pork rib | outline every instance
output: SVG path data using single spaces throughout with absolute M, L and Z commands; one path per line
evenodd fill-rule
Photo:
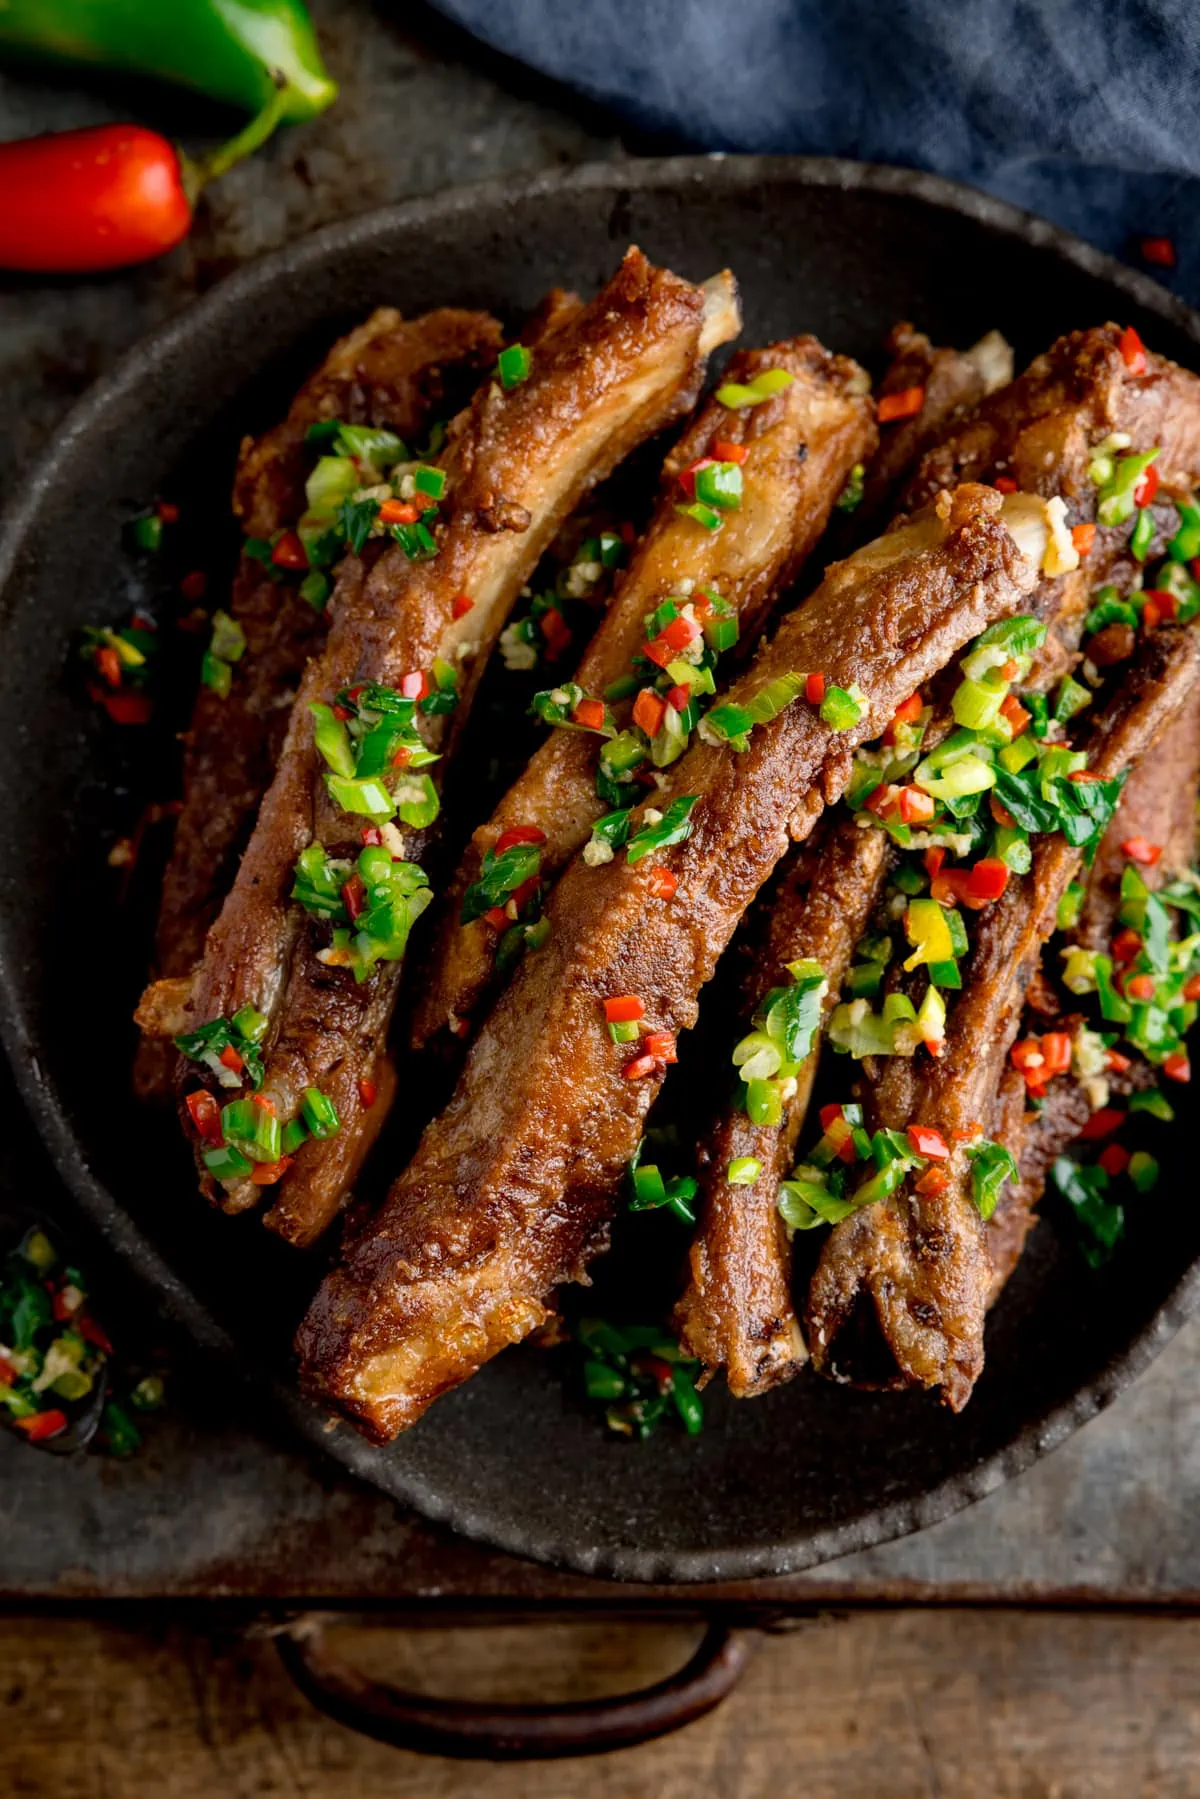
M 703 1147 L 701 1222 L 689 1256 L 689 1279 L 673 1318 L 682 1346 L 712 1371 L 724 1367 L 729 1389 L 738 1398 L 766 1392 L 798 1371 L 808 1357 L 791 1298 L 791 1251 L 777 1205 L 779 1182 L 789 1171 L 808 1106 L 820 1052 L 815 1046 L 801 1067 L 779 1125 L 756 1125 L 744 1110 L 725 1107 Z M 798 849 L 771 906 L 764 948 L 747 991 L 744 1011 L 750 1017 L 773 987 L 785 982 L 787 963 L 805 958 L 819 962 L 828 982 L 822 1013 L 832 1013 L 857 941 L 867 929 L 890 858 L 890 841 L 882 831 L 862 832 L 843 814 Z M 731 1160 L 750 1157 L 760 1170 L 749 1185 L 731 1185 L 725 1176 Z
M 341 1123 L 335 1135 L 305 1142 L 274 1188 L 267 1223 L 292 1243 L 310 1243 L 334 1217 L 383 1118 L 378 1077 L 399 975 L 398 964 L 381 964 L 362 982 L 320 958 L 328 928 L 311 922 L 290 899 L 293 867 L 300 852 L 316 839 L 335 855 L 359 849 L 361 821 L 348 818 L 328 799 L 313 741 L 309 706 L 366 681 L 397 688 L 408 672 L 428 669 L 437 657 L 459 668 L 457 708 L 449 731 L 441 717 L 421 718 L 432 747 L 452 752 L 486 657 L 517 595 L 568 513 L 631 449 L 693 402 L 708 352 L 738 328 L 732 279 L 721 276 L 705 290 L 654 267 L 632 249 L 609 285 L 590 304 L 553 307 L 532 337 L 529 375 L 508 390 L 488 382 L 452 426 L 441 463 L 446 479 L 434 557 L 411 563 L 400 543 L 389 544 L 368 572 L 353 559 L 343 566 L 327 648 L 306 670 L 276 772 L 232 891 L 208 938 L 191 1003 L 195 1025 L 253 1005 L 269 1018 L 262 1094 L 283 1121 L 296 1117 L 308 1087 L 331 1098 Z M 220 1202 L 231 1211 L 257 1203 L 263 1191 L 248 1180 L 223 1188 Z M 410 831 L 402 844 L 408 857 L 420 858 L 428 835 Z
M 632 1078 L 602 1025 L 605 997 L 637 993 L 656 1032 L 673 1034 L 695 1022 L 699 993 L 749 903 L 793 837 L 800 840 L 843 789 L 856 745 L 878 735 L 900 701 L 992 620 L 1015 612 L 1037 574 L 1004 522 L 1001 496 L 970 486 L 942 498 L 926 516 L 831 569 L 814 596 L 786 619 L 726 697 L 743 706 L 781 676 L 820 668 L 838 686 L 860 685 L 866 696 L 858 723 L 839 734 L 806 702 L 795 702 L 755 729 L 744 752 L 701 740 L 676 764 L 654 809 L 692 798 L 691 833 L 659 858 L 571 865 L 550 899 L 548 943 L 523 963 L 474 1044 L 449 1108 L 427 1128 L 415 1157 L 378 1214 L 320 1290 L 297 1339 L 308 1389 L 346 1412 L 372 1438 L 384 1441 L 415 1420 L 433 1399 L 545 1320 L 555 1286 L 585 1276 L 588 1261 L 605 1244 L 615 1193 L 666 1067 L 635 1050 Z M 655 867 L 666 865 L 679 882 L 672 901 L 650 897 Z M 646 823 L 644 806 L 632 815 L 635 835 Z
M 595 697 L 629 671 L 645 639 L 644 618 L 669 595 L 712 588 L 738 613 L 743 641 L 752 638 L 815 547 L 852 466 L 870 452 L 875 436 L 868 378 L 852 361 L 832 355 L 809 336 L 736 355 L 723 379 L 745 385 L 767 369 L 783 369 L 795 377 L 791 385 L 754 408 L 732 409 L 711 398 L 666 461 L 661 496 L 652 520 L 577 671 L 576 681 Z M 478 1010 L 492 978 L 496 934 L 483 918 L 461 923 L 462 899 L 501 834 L 515 826 L 534 826 L 546 834 L 540 851 L 542 879 L 553 878 L 587 840 L 595 821 L 609 808 L 596 794 L 597 739 L 589 734 L 557 729 L 546 739 L 489 820 L 477 829 L 446 897 L 432 963 L 414 1012 L 413 1041 L 418 1048 L 448 1028 L 461 1037 L 465 1020 Z M 677 511 L 679 476 L 719 440 L 744 447 L 742 502 L 717 532 L 708 533 Z
M 855 1367 L 838 1359 L 841 1334 L 860 1356 L 865 1331 L 870 1339 L 870 1385 L 936 1387 L 954 1411 L 965 1405 L 983 1364 L 983 1324 L 991 1277 L 984 1226 L 972 1202 L 966 1153 L 959 1147 L 948 1165 L 953 1178 L 943 1194 L 922 1196 L 902 1188 L 889 1199 L 855 1213 L 835 1226 L 823 1250 L 808 1297 L 807 1338 L 816 1367 L 836 1378 L 855 1380 Z M 1032 871 L 981 914 L 964 987 L 949 1014 L 943 1058 L 933 1063 L 889 1057 L 864 1092 L 873 1125 L 902 1130 L 912 1121 L 934 1126 L 949 1143 L 976 1119 L 990 1118 L 1040 949 L 1055 928 L 1058 900 L 1081 865 L 1082 854 L 1057 833 L 1036 840 Z M 1200 636 L 1190 629 L 1166 628 L 1147 641 L 1119 690 L 1096 717 L 1086 743 L 1089 769 L 1107 780 L 1132 767 L 1189 699 L 1200 676 Z M 892 1372 L 878 1374 L 880 1338 Z
M 778 1183 L 787 1173 L 806 1114 L 820 1053 L 814 1045 L 776 1126 L 755 1125 L 743 1109 L 723 1109 L 701 1149 L 701 1216 L 688 1263 L 688 1280 L 673 1318 L 683 1346 L 703 1362 L 708 1372 L 724 1366 L 730 1391 L 737 1397 L 755 1396 L 792 1377 L 808 1357 L 791 1298 L 791 1248 L 777 1209 Z M 843 813 L 793 853 L 777 892 L 771 895 L 762 951 L 746 990 L 744 1011 L 751 1016 L 773 986 L 785 979 L 787 962 L 809 958 L 820 962 L 827 979 L 824 1015 L 833 1011 L 856 941 L 868 927 L 890 859 L 884 833 L 862 831 Z M 880 384 L 880 396 L 919 389 L 923 398 L 917 414 L 885 427 L 877 454 L 867 467 L 860 506 L 832 520 L 824 548 L 850 553 L 894 504 L 897 490 L 924 451 L 953 420 L 1011 374 L 1011 351 L 994 333 L 990 356 L 938 347 L 908 324 L 897 324 L 888 339 L 892 360 Z M 729 1186 L 724 1173 L 735 1157 L 756 1161 L 760 1172 L 750 1185 Z
M 1128 860 L 1121 846 L 1131 838 L 1142 837 L 1162 850 L 1158 862 L 1139 871 L 1152 890 L 1180 876 L 1194 865 L 1197 849 L 1197 778 L 1200 771 L 1200 684 L 1131 774 L 1089 874 L 1081 915 L 1070 936 L 1079 946 L 1107 952 L 1116 925 L 1121 874 Z M 1032 1226 L 1050 1166 L 1080 1133 L 1095 1104 L 1075 1074 L 1052 1079 L 1041 1111 L 1026 1113 L 1024 1079 L 1013 1069 L 1005 1075 L 991 1133 L 1010 1147 L 1020 1167 L 1020 1182 L 1007 1188 L 988 1227 L 988 1244 L 992 1265 L 991 1304 L 1011 1274 Z M 1136 1082 L 1151 1072 L 1138 1060 L 1129 1077 Z M 1040 1021 L 1040 1029 L 1066 1028 Z
M 143 1100 L 170 1101 L 176 1056 L 170 1038 L 182 1028 L 188 981 L 235 870 L 279 753 L 288 721 L 288 701 L 325 632 L 325 617 L 299 595 L 299 576 L 268 570 L 243 552 L 234 577 L 228 611 L 244 631 L 247 646 L 225 698 L 202 685 L 197 696 L 184 748 L 182 805 L 162 886 L 155 945 L 156 980 L 146 995 L 145 1021 L 156 1029 L 140 1041 L 134 1074 L 135 1089 Z M 304 443 L 308 426 L 327 419 L 391 430 L 409 442 L 421 439 L 437 413 L 461 403 L 474 376 L 493 361 L 502 341 L 500 326 L 486 314 L 444 309 L 407 321 L 391 308 L 381 308 L 336 344 L 294 399 L 284 420 L 259 437 L 242 440 L 232 502 L 247 536 L 267 541 L 299 520 L 305 509 L 305 478 L 313 456 Z
M 879 507 L 914 458 L 921 458 L 907 489 L 906 504 L 925 500 L 961 468 L 988 482 L 1005 476 L 1048 498 L 1069 497 L 1074 522 L 1095 523 L 1097 488 L 1086 473 L 1095 445 L 1114 428 L 1158 434 L 1133 438 L 1137 448 L 1159 442 L 1167 487 L 1186 493 L 1200 476 L 1196 377 L 1151 354 L 1146 375 L 1135 374 L 1121 353 L 1115 326 L 1061 338 L 1021 376 L 965 413 L 947 403 L 951 393 L 971 387 L 956 352 L 939 352 L 905 326 L 892 337 L 899 358 L 882 384 L 888 392 L 927 384 L 923 413 L 884 432 L 883 449 L 867 480 L 864 501 Z M 788 1302 L 790 1253 L 773 1201 L 787 1162 L 781 1139 L 794 1145 L 807 1105 L 807 1081 L 801 1080 L 796 1095 L 784 1103 L 784 1127 L 754 1127 L 743 1113 L 720 1119 L 705 1172 L 703 1217 L 690 1262 L 690 1280 L 676 1315 L 686 1343 L 705 1362 L 724 1351 L 731 1390 L 742 1396 L 761 1391 L 796 1371 L 805 1351 Z M 1099 530 L 1080 566 L 1039 583 L 1031 610 L 1048 623 L 1047 637 L 1025 684 L 1028 690 L 1046 691 L 1075 664 L 1091 591 L 1103 580 L 1128 589 L 1139 570 L 1128 553 L 1127 527 Z M 862 833 L 846 818 L 832 828 L 825 868 L 780 889 L 776 941 L 806 942 L 804 905 L 816 906 L 818 919 L 847 894 L 847 908 L 869 913 L 885 864 L 876 832 Z M 841 936 L 827 943 L 828 1009 L 833 1009 L 852 945 Z M 932 695 L 936 713 L 925 740 L 928 749 L 950 728 L 949 697 L 955 678 L 948 670 Z M 761 1170 L 753 1186 L 731 1188 L 722 1176 L 732 1154 L 753 1156 Z M 1175 509 L 1165 504 L 1155 518 L 1155 548 L 1161 552 L 1175 526 Z M 794 947 L 770 963 L 775 979 L 783 963 L 813 952 Z M 856 848 L 863 865 L 861 879 L 853 873 Z

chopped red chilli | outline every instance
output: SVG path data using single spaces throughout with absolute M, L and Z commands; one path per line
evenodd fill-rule
M 895 422 L 919 414 L 925 402 L 925 388 L 921 386 L 915 386 L 881 396 L 877 405 L 877 417 L 880 423 Z
M 301 540 L 295 531 L 284 531 L 272 548 L 270 560 L 275 566 L 292 570 L 307 569 L 309 565 L 308 555 Z
M 637 1021 L 645 1016 L 645 1005 L 639 997 L 630 995 L 608 998 L 603 1001 L 606 1022 L 613 1023 Z
M 931 1127 L 915 1125 L 908 1127 L 907 1136 L 910 1144 L 915 1153 L 927 1159 L 946 1159 L 950 1153 L 949 1148 L 940 1132 Z
M 1122 330 L 1119 341 L 1119 347 L 1127 367 L 1134 376 L 1141 376 L 1146 373 L 1147 365 L 1145 349 L 1139 334 L 1134 327 L 1130 326 Z
M 1175 267 L 1177 259 L 1176 249 L 1173 240 L 1168 236 L 1152 236 L 1142 238 L 1139 243 L 1139 252 L 1142 260 L 1150 265 L 1168 268 Z
M 658 1072 L 660 1064 L 653 1055 L 640 1054 L 622 1067 L 622 1077 L 627 1080 L 639 1080 Z

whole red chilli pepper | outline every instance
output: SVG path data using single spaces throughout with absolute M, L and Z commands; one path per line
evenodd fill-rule
M 193 211 L 176 147 L 157 133 L 131 123 L 68 131 L 0 145 L 0 264 L 11 269 L 60 272 L 97 271 L 142 261 L 168 251 L 186 235 Z
M 202 160 L 193 161 L 162 135 L 133 123 L 89 127 L 0 144 L 0 268 L 53 273 L 98 272 L 160 256 L 178 244 L 190 229 L 195 202 L 203 186 L 259 146 L 276 126 L 287 103 L 287 89 L 280 88 L 262 112 L 232 140 Z

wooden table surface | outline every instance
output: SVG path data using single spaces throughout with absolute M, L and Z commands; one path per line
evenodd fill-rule
M 348 1655 L 423 1691 L 547 1699 L 626 1689 L 685 1660 L 696 1625 L 616 1618 L 646 1601 L 604 1582 L 559 1578 L 456 1541 L 329 1471 L 215 1390 L 211 1372 L 180 1357 L 171 1406 L 134 1462 L 52 1461 L 0 1434 L 0 1793 L 50 1799 L 275 1799 L 275 1795 L 528 1795 L 748 1799 L 795 1781 L 807 1799 L 907 1799 L 914 1796 L 1093 1799 L 1200 1794 L 1200 1533 L 1200 1321 L 1112 1409 L 1021 1479 L 925 1534 L 736 1595 L 742 1607 L 812 1612 L 764 1641 L 739 1691 L 716 1713 L 662 1742 L 578 1765 L 472 1767 L 385 1750 L 320 1718 L 288 1682 L 270 1640 L 271 1614 L 306 1604 L 400 1610 L 420 1629 L 345 1629 Z M 421 9 L 361 0 L 315 0 L 313 6 L 343 98 L 326 118 L 281 137 L 210 193 L 189 243 L 161 264 L 99 283 L 0 282 L 0 485 L 29 459 L 72 401 L 121 350 L 245 257 L 349 211 L 475 178 L 637 151 L 604 119 L 482 52 Z M 0 79 L 0 138 L 137 113 L 182 134 L 211 128 L 204 108 L 176 95 L 21 79 Z M 7 1136 L 9 1186 L 55 1210 L 54 1183 L 20 1129 Z M 530 1626 L 551 1590 L 588 1621 Z M 506 1614 L 486 1630 L 445 1627 L 449 1615 Z M 696 1591 L 654 1595 L 654 1605 L 696 1603 Z

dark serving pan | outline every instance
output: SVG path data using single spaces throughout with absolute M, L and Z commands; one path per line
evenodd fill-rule
M 592 1573 L 680 1582 L 788 1571 L 915 1529 L 967 1504 L 1042 1454 L 1114 1397 L 1176 1329 L 1199 1290 L 1200 1210 L 1186 1200 L 1185 1133 L 1166 1140 L 1159 1192 L 1131 1210 L 1129 1237 L 1110 1269 L 1092 1274 L 1053 1221 L 1041 1226 L 988 1331 L 988 1368 L 967 1411 L 957 1419 L 923 1397 L 863 1397 L 805 1378 L 763 1400 L 735 1405 L 713 1392 L 706 1431 L 694 1441 L 668 1431 L 642 1447 L 608 1438 L 564 1386 L 551 1357 L 529 1350 L 506 1354 L 387 1451 L 370 1449 L 344 1428 L 334 1433 L 291 1392 L 287 1343 L 318 1267 L 268 1239 L 255 1222 L 211 1216 L 197 1200 L 173 1128 L 140 1117 L 128 1095 L 129 1013 L 142 979 L 145 940 L 119 907 L 105 852 L 149 800 L 170 798 L 174 769 L 171 722 L 118 732 L 86 704 L 70 662 L 74 633 L 120 613 L 144 590 L 148 571 L 121 546 L 124 521 L 157 493 L 182 500 L 195 554 L 220 564 L 232 459 L 241 431 L 265 425 L 333 333 L 384 300 L 410 312 L 443 303 L 486 306 L 514 319 L 555 282 L 594 290 L 630 240 L 695 279 L 728 262 L 743 285 L 747 344 L 805 329 L 876 366 L 885 329 L 906 316 L 940 340 L 966 345 L 994 325 L 1011 337 L 1021 363 L 1064 329 L 1118 317 L 1171 357 L 1200 362 L 1200 319 L 1154 285 L 1037 219 L 926 175 L 826 161 L 701 158 L 610 166 L 414 202 L 327 229 L 238 273 L 133 352 L 78 407 L 8 510 L 0 539 L 0 837 L 0 968 L 3 1036 L 24 1096 L 76 1201 L 199 1340 L 263 1383 L 295 1426 L 353 1471 L 426 1514 L 500 1547 Z

